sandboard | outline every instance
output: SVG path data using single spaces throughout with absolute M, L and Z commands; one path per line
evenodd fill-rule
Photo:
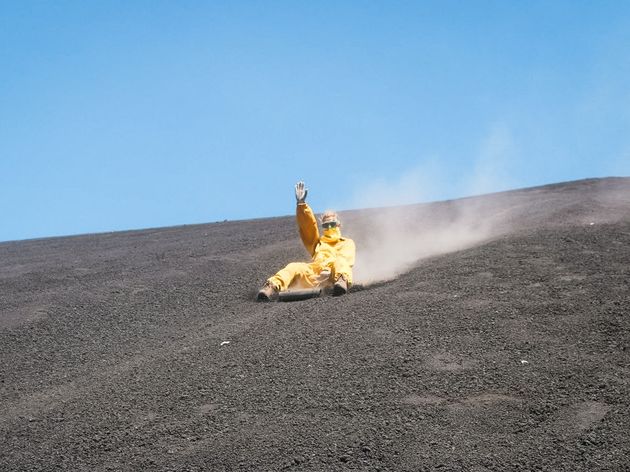
M 278 302 L 288 302 L 304 300 L 321 296 L 323 291 L 321 287 L 317 287 L 313 288 L 293 290 L 290 290 L 279 292 L 278 297 Z

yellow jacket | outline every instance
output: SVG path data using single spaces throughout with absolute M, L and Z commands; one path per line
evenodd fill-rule
M 355 244 L 353 240 L 348 238 L 340 237 L 334 240 L 328 240 L 328 238 L 320 237 L 317 220 L 311 208 L 305 203 L 298 203 L 296 210 L 296 215 L 300 236 L 305 247 L 311 256 L 313 263 L 319 271 L 328 268 L 332 271 L 333 281 L 340 275 L 343 275 L 349 283 L 352 283 L 352 268 L 355 262 Z

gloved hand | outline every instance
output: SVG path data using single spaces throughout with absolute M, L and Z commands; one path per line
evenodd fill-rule
M 308 192 L 308 190 L 305 186 L 305 184 L 303 181 L 299 181 L 295 186 L 295 194 L 298 205 L 300 203 L 304 203 Z

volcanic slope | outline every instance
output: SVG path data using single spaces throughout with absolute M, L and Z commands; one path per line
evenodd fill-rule
M 424 205 L 345 212 L 345 232 L 358 243 L 357 283 L 347 296 L 290 303 L 254 303 L 255 290 L 275 271 L 290 261 L 306 259 L 292 217 L 4 243 L 0 244 L 0 470 L 144 471 L 321 470 L 411 471 L 436 470 L 486 471 L 537 470 L 564 471 L 627 470 L 630 463 L 630 178 L 586 180 Z M 369 231 L 385 221 L 396 222 L 400 235 L 390 227 L 388 242 L 399 247 L 395 255 L 379 248 Z M 384 268 L 381 276 L 372 269 L 380 257 Z

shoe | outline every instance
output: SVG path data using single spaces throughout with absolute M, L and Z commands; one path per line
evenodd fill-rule
M 257 295 L 257 301 L 271 301 L 273 297 L 277 294 L 278 290 L 276 288 L 271 282 L 267 281 L 263 287 L 259 291 Z
M 340 276 L 334 284 L 333 287 L 333 296 L 339 296 L 343 295 L 347 293 L 348 285 L 346 280 L 344 276 Z

